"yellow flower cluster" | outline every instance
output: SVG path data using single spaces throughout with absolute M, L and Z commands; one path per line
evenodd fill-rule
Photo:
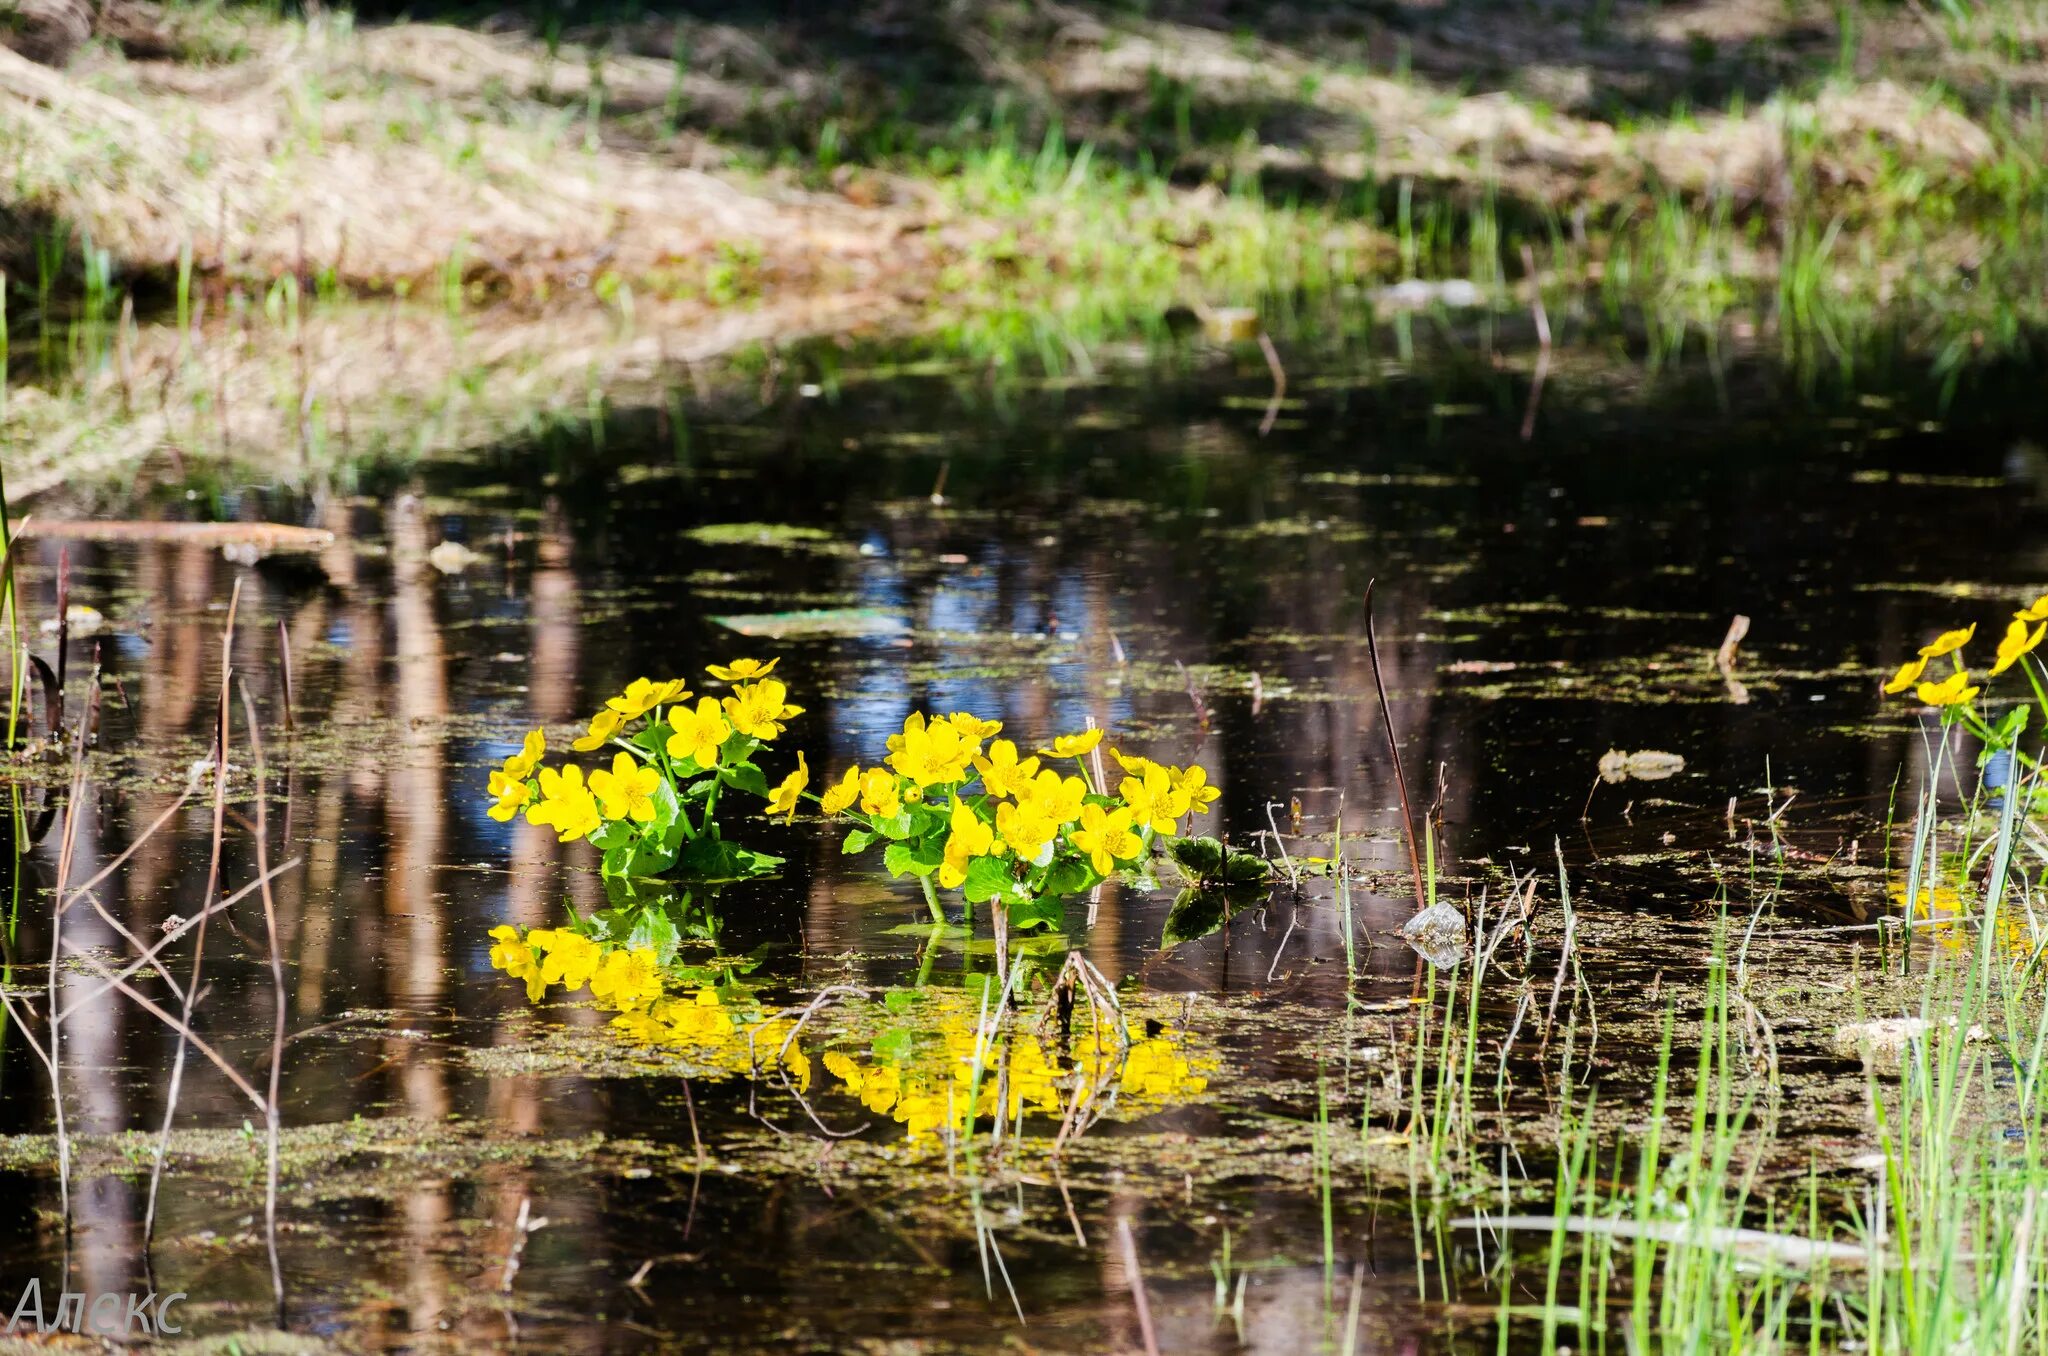
M 734 684 L 731 696 L 704 696 L 692 708 L 685 680 L 636 678 L 619 694 L 609 698 L 570 747 L 584 754 L 620 742 L 609 767 L 588 773 L 569 763 L 553 769 L 542 765 L 547 745 L 543 730 L 528 732 L 520 750 L 489 775 L 490 816 L 504 823 L 523 811 L 529 822 L 553 828 L 564 843 L 598 833 L 607 822 L 653 823 L 658 813 L 656 798 L 665 776 L 688 776 L 718 768 L 726 740 L 735 732 L 771 743 L 804 708 L 789 703 L 786 684 L 770 676 L 780 661 L 743 658 L 706 668 L 711 677 Z M 668 731 L 660 746 L 672 762 L 663 763 L 644 740 L 625 744 L 634 723 L 644 717 Z M 769 812 L 788 814 L 809 778 L 801 769 L 779 787 Z
M 489 932 L 494 944 L 489 954 L 492 966 L 525 983 L 529 1001 L 537 1001 L 554 985 L 572 993 L 588 984 L 593 998 L 603 1005 L 622 1010 L 643 1006 L 660 997 L 662 985 L 656 953 L 650 948 L 606 947 L 570 929 L 534 928 L 523 933 L 514 925 L 500 925 Z
M 1972 684 L 1958 652 L 1975 636 L 1976 624 L 1948 631 L 1920 649 L 1916 657 L 1901 666 L 1884 686 L 1886 695 L 1900 695 L 1911 689 L 1918 700 L 1928 705 L 1944 707 L 1968 704 L 1981 692 L 1981 685 Z M 2048 635 L 2048 594 L 2044 594 L 2013 614 L 1998 645 L 1990 673 L 1994 678 L 2040 647 Z M 1930 661 L 1954 655 L 1954 672 L 1939 681 L 1927 681 L 1924 676 Z
M 855 808 L 874 823 L 896 819 L 905 804 L 931 799 L 935 788 L 951 793 L 952 803 L 937 881 L 942 888 L 959 888 L 976 858 L 1014 858 L 1017 862 L 1045 865 L 1063 833 L 1100 876 L 1144 855 L 1146 833 L 1173 834 L 1182 816 L 1205 813 L 1219 795 L 1199 765 L 1182 769 L 1111 751 L 1125 772 L 1111 805 L 1106 789 L 1092 786 L 1083 759 L 1099 748 L 1105 733 L 1096 727 L 1056 737 L 1049 747 L 1025 755 L 1011 739 L 994 739 L 1002 724 L 961 711 L 938 718 L 913 712 L 887 741 L 884 767 L 850 767 L 819 796 L 826 815 L 844 814 Z M 1045 760 L 1075 759 L 1084 776 L 1064 775 L 1043 765 Z M 986 805 L 963 801 L 962 789 L 978 778 Z

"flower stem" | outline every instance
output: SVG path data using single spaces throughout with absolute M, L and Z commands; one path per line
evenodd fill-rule
M 930 876 L 919 876 L 919 879 L 926 901 L 935 923 L 943 925 L 946 921 L 944 913 L 938 900 L 936 890 Z

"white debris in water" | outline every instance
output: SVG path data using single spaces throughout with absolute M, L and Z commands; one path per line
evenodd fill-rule
M 1902 1067 L 1907 1047 L 1924 1039 L 1935 1024 L 1916 1017 L 1878 1019 L 1840 1026 L 1834 1034 L 1834 1045 L 1841 1054 L 1861 1056 L 1872 1069 L 1895 1071 Z M 1964 1035 L 1969 1043 L 1988 1040 L 1988 1032 L 1980 1025 L 1972 1025 Z M 1952 1030 L 1956 1024 L 1954 1018 L 1947 1018 L 1943 1024 Z
M 481 555 L 462 543 L 451 540 L 444 540 L 432 549 L 427 556 L 428 563 L 443 574 L 452 575 L 461 573 L 482 559 Z
M 88 605 L 70 605 L 67 610 L 70 637 L 74 639 L 98 634 L 106 626 L 106 619 L 100 611 Z M 44 635 L 54 635 L 60 630 L 57 618 L 47 618 L 40 623 L 40 629 Z

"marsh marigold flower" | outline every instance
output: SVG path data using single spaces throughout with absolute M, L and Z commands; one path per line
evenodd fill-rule
M 532 776 L 541 763 L 546 747 L 545 733 L 541 730 L 537 729 L 527 732 L 520 752 L 508 757 L 502 765 L 502 771 L 509 778 L 523 780 Z
M 1220 796 L 1220 789 L 1208 784 L 1206 769 L 1197 763 L 1183 770 L 1170 774 L 1170 779 L 1176 789 L 1188 797 L 1188 812 L 1198 815 L 1207 813 L 1209 808 Z
M 1091 727 L 1080 732 L 1056 737 L 1050 750 L 1040 750 L 1056 757 L 1067 758 L 1080 758 L 1096 748 L 1104 736 L 1104 731 L 1099 728 Z
M 1091 864 L 1098 875 L 1107 876 L 1114 872 L 1117 859 L 1135 859 L 1143 849 L 1142 839 L 1132 830 L 1133 814 L 1128 806 L 1106 811 L 1101 805 L 1091 803 L 1082 808 L 1079 826 L 1070 834 L 1074 845 L 1089 855 Z
M 1036 755 L 1019 760 L 1017 748 L 1012 740 L 1000 739 L 991 745 L 985 757 L 977 756 L 972 764 L 980 774 L 984 788 L 991 797 L 1008 797 L 1020 795 L 1041 766 Z
M 2044 621 L 2048 621 L 2048 593 L 2044 593 L 2036 598 L 2032 603 L 2014 614 L 2019 619 L 2030 623 Z
M 1079 777 L 1063 777 L 1048 768 L 1039 772 L 1032 780 L 1028 790 L 1019 793 L 1020 802 L 1029 804 L 1059 825 L 1069 824 L 1079 818 L 1087 789 L 1085 784 Z
M 546 825 L 557 830 L 561 842 L 574 841 L 602 828 L 603 820 L 596 798 L 585 785 L 581 769 L 571 764 L 558 769 L 542 768 L 539 774 L 540 800 L 526 809 L 528 822 Z
M 865 773 L 861 785 L 860 807 L 863 813 L 878 819 L 891 819 L 901 813 L 902 806 L 897 777 L 885 768 L 872 768 Z
M 756 683 L 737 685 L 733 695 L 723 699 L 723 707 L 732 726 L 743 734 L 765 741 L 772 741 L 782 733 L 786 721 L 802 713 L 804 708 L 786 704 L 787 688 L 780 680 L 770 678 Z
M 945 720 L 967 738 L 977 743 L 992 737 L 1002 730 L 1002 722 L 983 719 L 967 712 L 951 712 Z
M 608 742 L 624 723 L 625 717 L 612 710 L 607 709 L 599 712 L 591 719 L 587 734 L 572 741 L 571 748 L 581 752 L 593 751 Z
M 611 768 L 598 770 L 590 775 L 589 788 L 599 800 L 603 817 L 612 820 L 630 819 L 643 823 L 652 821 L 655 816 L 654 794 L 661 785 L 661 776 L 657 768 L 640 764 L 631 754 L 621 751 L 616 754 Z
M 892 738 L 887 763 L 892 768 L 921 787 L 963 781 L 979 746 L 948 722 L 925 723 L 921 715 L 915 713 L 905 722 L 902 736 Z
M 2027 621 L 2016 616 L 1998 645 L 1996 659 L 1989 673 L 1994 677 L 2010 667 L 2021 657 L 2037 648 L 2048 633 L 2048 621 L 2029 628 Z
M 708 665 L 706 671 L 710 676 L 723 681 L 736 682 L 760 679 L 770 676 L 780 662 L 779 657 L 765 662 L 750 658 L 738 658 L 725 665 Z
M 861 787 L 859 766 L 849 766 L 841 779 L 824 790 L 821 796 L 821 809 L 827 816 L 840 814 L 850 807 L 859 795 Z
M 533 789 L 528 781 L 512 777 L 501 771 L 493 771 L 488 778 L 488 791 L 496 800 L 487 813 L 495 820 L 507 823 L 532 799 Z
M 800 794 L 808 784 L 809 776 L 804 754 L 799 750 L 797 757 L 798 765 L 797 770 L 788 775 L 772 792 L 764 813 L 769 817 L 784 813 L 787 822 L 793 821 L 793 816 Z
M 694 711 L 686 705 L 678 704 L 669 710 L 667 718 L 672 732 L 666 743 L 666 751 L 673 758 L 689 758 L 701 768 L 711 768 L 718 763 L 721 744 L 732 730 L 717 699 L 705 697 L 700 699 Z
M 1119 749 L 1112 748 L 1110 752 L 1111 756 L 1127 774 L 1136 777 L 1143 777 L 1146 771 L 1155 765 L 1152 760 L 1141 756 L 1126 755 Z
M 1003 802 L 997 808 L 995 831 L 1009 850 L 1022 860 L 1035 861 L 1050 846 L 1060 827 L 1044 809 L 1031 803 Z
M 1920 683 L 1916 694 L 1921 702 L 1931 706 L 1944 707 L 1969 702 L 1981 691 L 1980 687 L 1969 684 L 1968 673 L 1959 671 L 1939 683 Z
M 1175 786 L 1165 768 L 1155 764 L 1147 769 L 1142 777 L 1127 777 L 1119 785 L 1119 794 L 1130 807 L 1137 823 L 1150 826 L 1155 833 L 1169 835 L 1175 832 L 1178 818 L 1187 812 L 1189 804 L 1188 794 Z
M 975 857 L 995 855 L 995 833 L 969 805 L 956 803 L 951 814 L 950 829 L 938 875 L 940 886 L 948 889 L 957 888 L 964 882 L 970 864 Z
M 632 681 L 621 695 L 607 700 L 607 707 L 625 719 L 633 719 L 659 706 L 686 699 L 689 695 L 684 680 L 666 680 L 658 683 L 641 676 Z
M 1883 690 L 1887 695 L 1898 695 L 1904 693 L 1918 683 L 1928 664 L 1928 659 L 1923 656 L 1903 664 L 1890 680 L 1884 685 Z
M 1932 659 L 1944 656 L 1958 650 L 1972 638 L 1976 629 L 1976 623 L 1964 628 L 1945 632 L 1928 645 L 1921 648 L 1919 654 L 1924 658 Z

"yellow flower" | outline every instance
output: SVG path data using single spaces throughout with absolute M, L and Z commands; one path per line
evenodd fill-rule
M 2048 592 L 2037 597 L 2029 606 L 2014 614 L 2017 618 L 2031 623 L 2048 620 Z
M 1142 825 L 1149 825 L 1155 833 L 1171 835 L 1175 832 L 1177 819 L 1188 810 L 1189 796 L 1173 785 L 1166 769 L 1155 764 L 1146 771 L 1142 778 L 1128 776 L 1120 784 L 1119 793 L 1132 810 L 1135 821 Z
M 1108 876 L 1114 871 L 1117 859 L 1132 860 L 1143 850 L 1142 840 L 1131 828 L 1133 811 L 1128 807 L 1119 807 L 1112 811 L 1105 811 L 1102 806 L 1090 803 L 1082 808 L 1079 825 L 1071 834 L 1074 845 L 1088 854 L 1097 875 Z
M 1921 648 L 1919 652 L 1922 657 L 1932 659 L 1949 654 L 1959 649 L 1971 639 L 1977 626 L 1973 623 L 1966 628 L 1948 631 L 1939 636 L 1935 641 Z
M 1200 815 L 1207 812 L 1211 804 L 1220 797 L 1220 789 L 1208 785 L 1206 770 L 1198 763 L 1182 771 L 1170 774 L 1170 779 L 1177 790 L 1188 796 L 1189 813 Z
M 971 760 L 978 751 L 978 742 L 965 737 L 956 726 L 947 722 L 926 723 L 915 713 L 905 724 L 903 734 L 890 740 L 889 766 L 921 787 L 958 782 L 966 779 Z
M 501 822 L 509 821 L 531 799 L 533 792 L 530 783 L 524 780 L 512 777 L 501 771 L 494 771 L 489 775 L 488 792 L 496 798 L 496 802 L 488 811 L 489 816 Z
M 588 733 L 571 742 L 572 749 L 584 752 L 595 750 L 610 740 L 624 722 L 625 717 L 608 709 L 599 712 L 590 721 Z
M 1138 756 L 1129 756 L 1114 748 L 1109 752 L 1128 775 L 1142 777 L 1148 769 L 1155 765 L 1151 759 Z
M 821 809 L 827 816 L 836 815 L 845 811 L 861 793 L 861 774 L 858 766 L 850 766 L 840 781 L 827 788 L 821 795 Z
M 1019 793 L 1018 800 L 1041 812 L 1056 825 L 1065 825 L 1079 818 L 1087 789 L 1085 783 L 1078 777 L 1063 777 L 1048 768 L 1038 773 L 1027 789 Z
M 730 682 L 738 682 L 764 678 L 770 675 L 779 663 L 779 657 L 765 662 L 750 658 L 737 658 L 727 665 L 708 665 L 707 671 L 711 677 Z
M 507 757 L 501 769 L 508 778 L 522 780 L 531 777 L 540 764 L 546 748 L 545 734 L 541 729 L 535 729 L 525 735 L 521 752 Z
M 603 821 L 596 798 L 585 785 L 581 769 L 570 764 L 560 769 L 542 768 L 539 774 L 540 800 L 526 809 L 527 822 L 546 825 L 557 830 L 561 842 L 573 841 L 601 828 Z
M 1091 727 L 1078 733 L 1056 737 L 1050 750 L 1040 750 L 1052 756 L 1066 758 L 1079 758 L 1093 750 L 1103 738 L 1105 732 L 1099 728 Z
M 797 770 L 788 775 L 772 792 L 764 813 L 770 817 L 778 813 L 786 814 L 786 823 L 792 821 L 799 795 L 808 784 L 809 774 L 804 754 L 799 750 Z
M 601 947 L 577 933 L 564 929 L 556 929 L 546 933 L 547 955 L 541 970 L 543 979 L 550 984 L 560 983 L 572 992 L 583 986 L 597 970 L 602 954 Z M 531 937 L 541 935 L 536 931 Z
M 2026 621 L 2016 618 L 2009 626 L 1997 649 L 1996 661 L 1990 671 L 1992 677 L 2002 673 L 2021 657 L 2037 648 L 2048 633 L 2048 622 L 2041 623 L 2030 630 Z
M 985 720 L 967 712 L 954 712 L 946 717 L 946 721 L 967 738 L 977 743 L 998 734 L 1003 727 L 1000 721 Z
M 757 683 L 737 685 L 733 695 L 723 699 L 723 706 L 733 727 L 743 733 L 764 741 L 771 741 L 782 733 L 786 721 L 802 713 L 804 708 L 786 704 L 787 687 L 778 680 L 770 678 Z
M 877 819 L 892 819 L 902 811 L 897 778 L 884 768 L 872 768 L 865 774 L 861 785 L 860 802 L 862 812 Z
M 986 757 L 977 756 L 973 761 L 988 795 L 996 797 L 1019 796 L 1041 766 L 1038 757 L 1033 756 L 1019 760 L 1016 746 L 1011 740 L 996 740 L 990 747 Z
M 656 952 L 650 948 L 616 949 L 607 954 L 589 980 L 592 997 L 600 1003 L 623 1010 L 638 1008 L 661 996 L 662 985 Z
M 1942 707 L 1970 702 L 1979 692 L 1981 687 L 1969 685 L 1967 672 L 1959 671 L 1939 683 L 1920 683 L 1916 694 L 1921 702 L 1928 705 Z
M 1887 695 L 1897 695 L 1906 691 L 1919 681 L 1929 662 L 1927 658 L 1923 656 L 1901 666 L 1892 679 L 1885 684 L 1883 690 Z
M 969 805 L 956 802 L 951 815 L 950 829 L 938 875 L 940 885 L 946 889 L 958 888 L 964 881 L 973 857 L 994 855 L 994 832 Z
M 622 695 L 607 700 L 607 707 L 625 719 L 635 718 L 659 706 L 689 697 L 684 680 L 668 680 L 657 683 L 643 677 L 633 679 Z
M 609 820 L 631 819 L 644 823 L 652 821 L 655 816 L 653 796 L 661 783 L 660 772 L 653 767 L 639 764 L 631 754 L 621 751 L 616 754 L 610 771 L 601 769 L 591 774 L 589 781 L 590 790 L 600 799 L 602 815 Z
M 522 938 L 517 928 L 511 925 L 502 925 L 491 930 L 489 935 L 496 941 L 490 952 L 490 964 L 510 976 L 524 981 L 529 1001 L 538 1001 L 545 992 L 546 982 L 542 977 L 538 956 L 527 940 Z
M 1005 845 L 1021 859 L 1033 862 L 1048 848 L 1060 827 L 1042 808 L 1030 803 L 1003 802 L 998 806 L 995 829 Z
M 709 769 L 717 764 L 721 745 L 731 729 L 717 700 L 708 696 L 701 699 L 693 712 L 687 705 L 674 705 L 667 714 L 672 732 L 666 744 L 666 750 L 672 758 L 689 758 L 701 768 Z

